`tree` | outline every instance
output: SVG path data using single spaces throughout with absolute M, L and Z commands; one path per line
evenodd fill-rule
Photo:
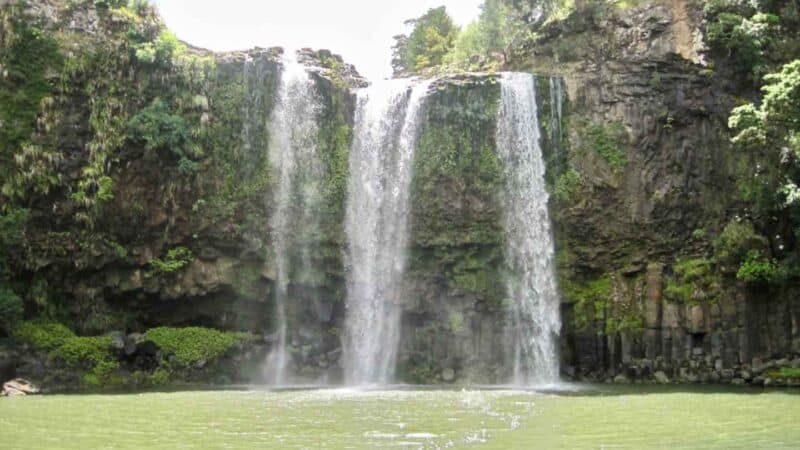
M 446 7 L 431 8 L 423 15 L 418 18 L 406 21 L 406 25 L 413 25 L 412 31 L 409 36 L 403 35 L 395 36 L 395 44 L 393 48 L 393 58 L 392 62 L 395 73 L 410 72 L 418 72 L 423 69 L 441 65 L 445 56 L 450 52 L 459 33 L 459 29 L 446 12 Z
M 737 132 L 732 141 L 740 148 L 755 156 L 760 162 L 751 175 L 760 188 L 757 195 L 752 199 L 759 203 L 762 210 L 790 208 L 794 212 L 795 226 L 800 223 L 800 207 L 800 141 L 800 60 L 795 60 L 782 66 L 781 71 L 769 74 L 764 77 L 765 84 L 762 88 L 764 95 L 760 105 L 750 103 L 735 108 L 729 119 L 729 126 Z

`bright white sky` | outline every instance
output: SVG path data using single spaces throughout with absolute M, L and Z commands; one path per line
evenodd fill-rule
M 181 39 L 193 45 L 218 51 L 247 49 L 256 46 L 264 47 L 279 46 L 294 48 L 308 47 L 325 48 L 342 55 L 347 62 L 354 64 L 361 74 L 373 80 L 391 75 L 390 67 L 392 36 L 407 31 L 403 24 L 406 19 L 420 16 L 430 8 L 444 5 L 457 23 L 462 26 L 477 18 L 482 0 L 238 0 L 150 0 L 156 5 L 170 29 Z

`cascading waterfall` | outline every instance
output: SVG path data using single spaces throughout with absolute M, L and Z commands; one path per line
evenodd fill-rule
M 348 244 L 345 261 L 347 269 L 347 311 L 343 353 L 346 383 L 350 385 L 388 384 L 393 378 L 399 340 L 401 285 L 406 264 L 408 237 L 409 191 L 420 110 L 429 85 L 426 81 L 412 87 L 408 80 L 387 80 L 360 91 L 349 164 L 350 171 L 345 228 Z
M 496 133 L 498 152 L 506 166 L 506 182 L 503 194 L 503 220 L 506 236 L 507 291 L 511 301 L 510 310 L 509 348 L 513 349 L 514 384 L 526 386 L 550 384 L 558 381 L 557 336 L 560 330 L 559 303 L 554 265 L 554 248 L 548 211 L 548 195 L 545 189 L 545 168 L 541 150 L 534 77 L 530 74 L 506 73 L 501 78 L 501 104 Z
M 269 120 L 269 160 L 276 180 L 273 194 L 274 208 L 270 223 L 277 275 L 274 292 L 276 327 L 276 339 L 264 367 L 265 383 L 273 385 L 286 385 L 290 360 L 287 348 L 287 334 L 289 321 L 287 297 L 292 276 L 302 277 L 303 270 L 310 270 L 310 240 L 306 236 L 314 226 L 314 211 L 320 201 L 320 181 L 324 176 L 324 167 L 317 153 L 316 142 L 321 101 L 313 81 L 309 76 L 305 67 L 294 60 L 294 52 L 287 52 L 284 58 L 276 104 Z

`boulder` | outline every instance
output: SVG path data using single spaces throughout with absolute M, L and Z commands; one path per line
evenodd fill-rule
M 630 383 L 630 380 L 624 375 L 622 374 L 618 374 L 620 375 L 615 376 L 613 380 L 614 383 L 619 384 L 626 384 Z
M 24 379 L 18 378 L 9 381 L 3 384 L 2 395 L 5 396 L 21 396 L 34 394 L 38 394 L 40 390 L 36 385 Z
M 446 382 L 452 382 L 455 378 L 455 370 L 451 368 L 445 368 L 442 372 L 442 380 Z
M 668 376 L 662 371 L 655 371 L 654 376 L 655 380 L 660 384 L 669 384 L 670 380 Z

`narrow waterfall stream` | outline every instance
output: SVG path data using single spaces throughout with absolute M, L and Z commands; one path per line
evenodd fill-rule
M 503 221 L 506 232 L 507 289 L 510 302 L 510 324 L 507 347 L 512 349 L 513 383 L 526 386 L 550 384 L 558 380 L 557 336 L 560 329 L 559 304 L 554 263 L 554 247 L 548 210 L 548 196 L 545 186 L 545 168 L 541 150 L 534 76 L 522 73 L 505 73 L 501 79 L 501 102 L 496 133 L 498 152 L 506 167 L 506 182 L 503 194 Z
M 549 78 L 550 108 L 550 140 L 554 154 L 559 154 L 561 145 L 562 133 L 563 98 L 562 81 L 559 77 L 551 76 Z
M 284 57 L 277 102 L 269 120 L 270 139 L 269 146 L 269 159 L 275 177 L 273 194 L 274 210 L 270 223 L 277 276 L 274 293 L 276 326 L 276 339 L 265 363 L 264 381 L 271 385 L 283 385 L 290 381 L 287 332 L 289 328 L 289 285 L 294 275 L 302 278 L 302 271 L 310 269 L 309 247 L 312 243 L 308 236 L 319 219 L 315 219 L 314 208 L 321 201 L 319 184 L 324 174 L 324 168 L 317 152 L 318 114 L 321 107 L 321 101 L 315 87 L 304 66 L 296 62 L 294 52 L 287 52 Z
M 347 270 L 347 311 L 343 353 L 345 382 L 349 385 L 384 384 L 391 382 L 394 374 L 399 339 L 401 283 L 406 264 L 408 237 L 409 191 L 420 109 L 429 86 L 425 81 L 413 86 L 409 80 L 390 80 L 375 83 L 370 87 L 359 92 L 353 140 L 349 162 L 350 170 L 345 228 L 348 245 L 345 259 Z

